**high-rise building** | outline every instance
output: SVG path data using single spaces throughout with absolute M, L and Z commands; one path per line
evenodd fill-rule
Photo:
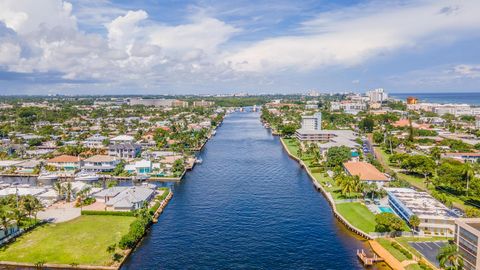
M 385 89 L 381 88 L 376 88 L 378 89 L 371 90 L 366 92 L 367 97 L 369 97 L 370 101 L 370 102 L 375 103 L 379 102 L 381 103 L 387 100 L 388 98 L 388 93 L 383 90 Z
M 480 269 L 480 218 L 463 218 L 455 220 L 455 242 L 458 248 L 459 253 L 463 260 L 465 270 L 471 270 Z
M 319 111 L 318 113 L 316 113 L 312 116 L 302 116 L 302 123 L 301 123 L 303 131 L 304 130 L 321 130 L 322 115 Z

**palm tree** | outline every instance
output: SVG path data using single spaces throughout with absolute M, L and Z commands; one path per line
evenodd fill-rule
M 64 192 L 66 197 L 66 202 L 70 202 L 73 196 L 73 191 L 71 182 L 69 182 L 71 181 L 67 182 L 63 188 L 64 188 Z
M 56 191 L 59 198 L 63 198 L 64 196 L 64 188 L 60 182 L 58 181 L 54 183 L 53 188 Z
M 466 163 L 462 172 L 462 176 L 465 181 L 466 179 L 466 194 L 468 197 L 469 189 L 469 183 L 474 179 L 475 175 L 474 169 L 472 167 L 469 163 Z
M 9 226 L 11 223 L 13 215 L 12 209 L 7 205 L 4 205 L 0 207 L 0 224 L 2 227 L 5 233 L 5 236 L 8 236 L 8 230 Z
M 437 255 L 437 259 L 439 262 L 440 267 L 446 270 L 462 270 L 463 268 L 463 260 L 459 255 L 456 245 L 449 244 L 441 248 L 439 254 Z
M 409 221 L 410 225 L 414 228 L 415 231 L 416 229 L 420 224 L 420 220 L 418 216 L 416 215 L 412 215 L 411 217 L 410 215 Z

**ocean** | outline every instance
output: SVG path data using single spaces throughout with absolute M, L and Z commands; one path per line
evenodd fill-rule
M 397 99 L 406 100 L 407 97 L 412 96 L 418 98 L 420 102 L 441 103 L 448 103 L 467 104 L 480 106 L 480 92 L 471 92 L 465 93 L 460 92 L 456 93 L 451 92 L 447 93 L 389 93 L 390 97 Z

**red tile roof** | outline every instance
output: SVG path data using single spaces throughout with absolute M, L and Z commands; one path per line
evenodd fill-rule
M 348 162 L 343 164 L 345 168 L 349 174 L 355 176 L 359 176 L 361 181 L 388 181 L 389 179 L 381 172 L 375 167 L 372 164 L 364 162 Z

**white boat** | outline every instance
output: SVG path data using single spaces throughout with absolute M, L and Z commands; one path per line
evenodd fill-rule
M 75 175 L 75 181 L 97 181 L 99 179 L 99 175 L 95 173 L 91 172 L 79 172 L 79 173 Z
M 46 172 L 42 172 L 42 174 L 41 172 L 37 178 L 39 180 L 56 180 L 60 177 L 57 174 L 53 173 Z
M 195 163 L 200 164 L 204 161 L 200 158 L 196 158 L 195 161 Z
M 214 130 L 211 132 L 212 136 L 215 136 L 216 134 L 216 130 Z

